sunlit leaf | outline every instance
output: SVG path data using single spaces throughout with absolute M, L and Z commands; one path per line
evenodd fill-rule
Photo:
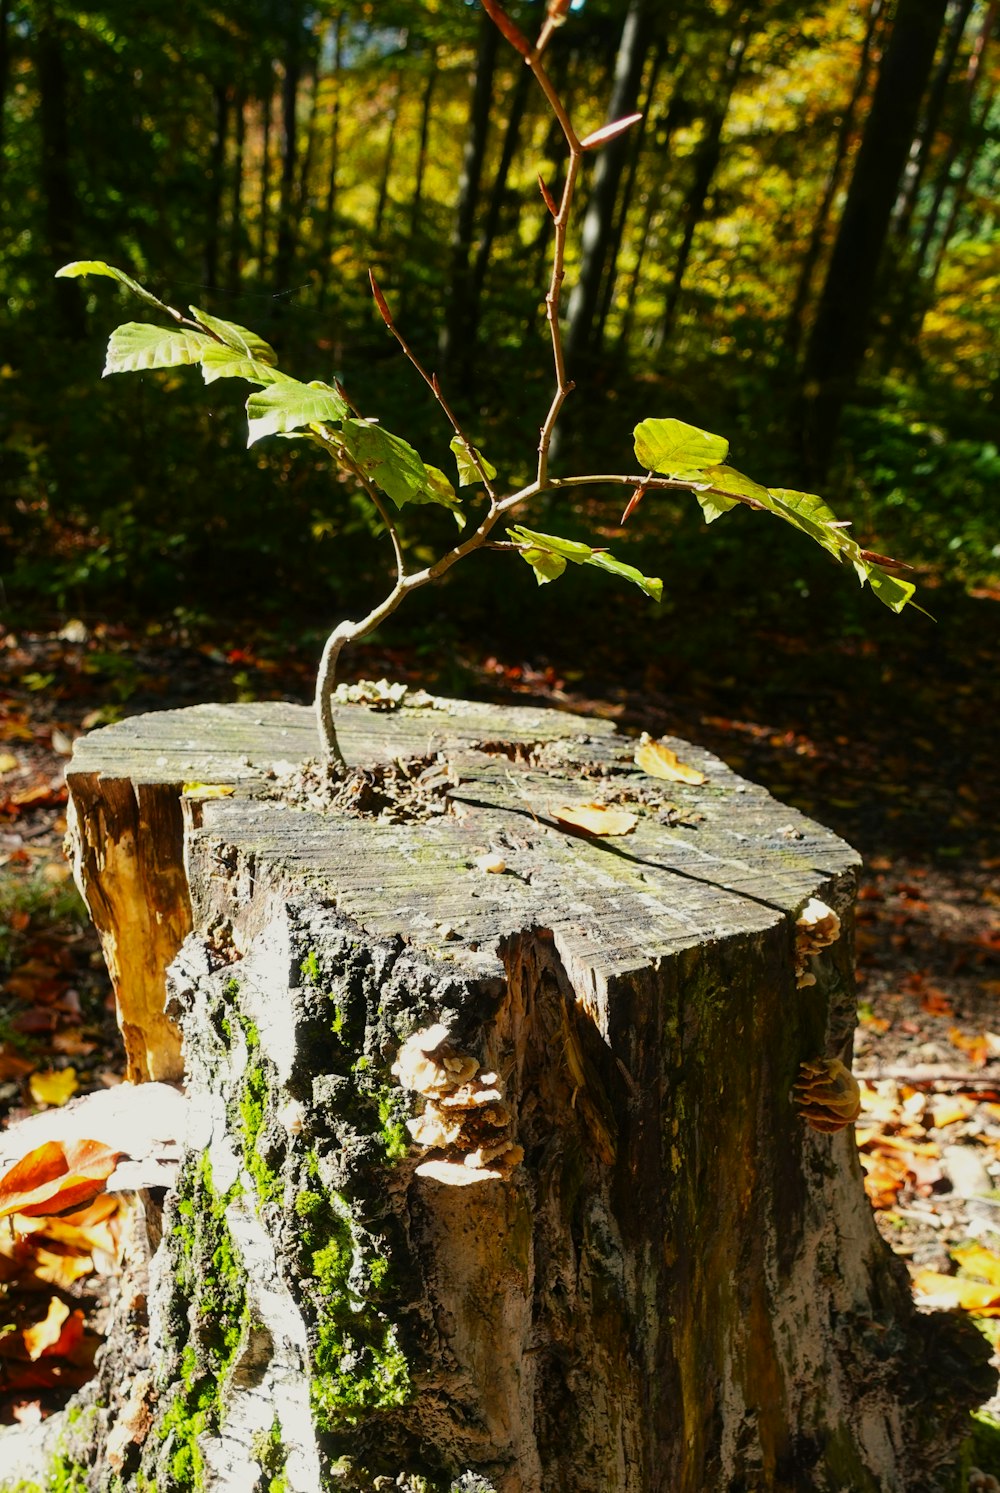
M 263 339 L 251 331 L 237 324 L 216 318 L 192 306 L 190 310 L 193 318 L 216 334 L 227 347 L 241 353 L 253 362 L 276 366 L 278 359 L 274 349 Z
M 635 568 L 616 559 L 606 551 L 593 549 L 586 544 L 532 531 L 520 526 L 514 526 L 506 530 L 522 557 L 533 569 L 540 585 L 557 577 L 565 570 L 566 562 L 592 566 L 606 571 L 636 585 L 658 603 L 662 597 L 662 579 L 645 576 Z
M 252 359 L 228 346 L 212 342 L 205 350 L 201 360 L 202 375 L 206 385 L 224 378 L 241 378 L 248 382 L 266 386 L 279 382 L 294 382 L 289 377 L 270 364 Z
M 652 776 L 665 780 L 700 785 L 706 781 L 706 775 L 699 770 L 681 761 L 673 751 L 662 742 L 652 739 L 644 732 L 634 753 L 634 761 L 642 770 Z
M 456 457 L 459 485 L 464 486 L 482 482 L 481 468 L 491 482 L 497 475 L 497 470 L 482 454 L 478 449 L 467 445 L 457 434 L 450 442 L 450 449 Z M 478 459 L 478 466 L 472 455 L 473 451 Z
M 638 821 L 637 816 L 629 811 L 612 806 L 606 806 L 594 803 L 558 806 L 553 812 L 553 816 L 559 823 L 596 837 L 614 837 L 626 835 L 634 829 Z
M 977 1242 L 959 1246 L 951 1251 L 952 1256 L 962 1268 L 996 1286 L 1000 1287 L 1000 1255 Z
M 768 496 L 768 490 L 761 485 L 729 465 L 716 465 L 703 468 L 703 476 L 711 481 L 714 488 L 720 489 L 726 494 L 736 497 L 750 498 L 756 501 L 765 501 Z
M 248 422 L 248 447 L 268 435 L 289 433 L 312 425 L 342 422 L 351 412 L 343 398 L 334 388 L 317 381 L 307 385 L 289 378 L 252 393 L 246 403 Z
M 75 1069 L 70 1067 L 60 1070 L 37 1072 L 30 1075 L 28 1082 L 32 1098 L 35 1103 L 53 1106 L 60 1106 L 66 1103 L 78 1089 L 79 1085 Z
M 344 421 L 342 432 L 344 444 L 352 458 L 365 474 L 400 508 L 409 502 L 442 501 L 439 496 L 432 496 L 427 468 L 417 452 L 406 441 L 376 425 L 363 420 L 349 419 Z
M 217 799 L 232 796 L 235 792 L 235 786 L 224 784 L 212 784 L 197 782 L 183 783 L 183 793 L 185 797 L 200 800 Z
M 16 1213 L 38 1216 L 80 1207 L 102 1191 L 121 1153 L 98 1141 L 83 1140 L 65 1143 L 50 1141 L 34 1149 L 12 1166 L 0 1179 L 0 1218 Z
M 116 373 L 174 367 L 199 363 L 208 347 L 215 345 L 207 335 L 190 329 L 165 327 L 152 324 L 130 322 L 118 327 L 109 339 L 103 376 Z
M 634 428 L 635 455 L 644 468 L 667 476 L 682 477 L 703 472 L 704 468 L 724 463 L 729 449 L 729 444 L 726 439 L 675 419 L 650 419 L 643 420 Z
M 436 466 L 425 464 L 426 483 L 424 489 L 410 501 L 421 503 L 433 503 L 446 507 L 451 510 L 460 529 L 465 528 L 466 518 L 459 499 L 446 475 Z
M 1000 1284 L 983 1284 L 963 1278 L 946 1275 L 927 1269 L 918 1271 L 912 1278 L 913 1289 L 923 1306 L 947 1309 L 957 1307 L 966 1311 L 989 1316 L 1000 1316 Z
M 131 292 L 156 308 L 169 314 L 176 315 L 174 311 L 126 273 L 101 261 L 76 261 L 63 266 L 55 273 L 55 278 L 78 278 L 95 275 L 111 278 L 126 286 Z
M 75 1331 L 66 1332 L 71 1320 L 70 1307 L 56 1296 L 50 1299 L 46 1317 L 40 1322 L 24 1329 L 22 1336 L 29 1358 L 33 1361 L 43 1356 L 54 1356 L 68 1352 L 83 1333 L 83 1312 L 76 1312 L 71 1315 L 78 1319 Z

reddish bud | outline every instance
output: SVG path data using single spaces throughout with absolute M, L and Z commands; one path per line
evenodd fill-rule
M 369 277 L 373 296 L 380 314 L 387 328 L 391 331 L 393 327 L 393 321 L 387 303 L 375 278 L 374 273 L 370 268 Z
M 532 55 L 532 47 L 528 40 L 503 9 L 497 0 L 482 0 L 483 8 L 506 39 L 523 57 L 528 58 Z
M 538 178 L 539 188 L 544 201 L 554 220 L 558 215 L 558 207 L 543 178 L 539 173 Z

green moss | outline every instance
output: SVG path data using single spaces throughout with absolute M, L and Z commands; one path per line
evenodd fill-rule
M 34 1481 L 21 1481 L 15 1484 L 3 1484 L 0 1488 L 0 1493 L 87 1493 L 87 1480 L 88 1468 L 62 1454 L 57 1454 L 50 1462 L 46 1471 L 44 1485 Z
M 300 965 L 300 972 L 303 978 L 311 985 L 318 986 L 320 981 L 320 972 L 317 952 L 311 948 Z
M 291 1493 L 290 1487 L 285 1471 L 287 1460 L 287 1451 L 283 1442 L 279 1420 L 276 1416 L 268 1435 L 259 1434 L 253 1438 L 252 1453 L 260 1468 L 263 1478 L 264 1493 Z
M 198 1443 L 201 1436 L 218 1429 L 221 1419 L 219 1392 L 247 1327 L 246 1274 L 228 1226 L 225 1212 L 239 1191 L 238 1183 L 221 1196 L 214 1187 L 209 1159 L 203 1154 L 182 1176 L 172 1243 L 176 1251 L 175 1274 L 179 1301 L 186 1305 L 191 1337 L 181 1346 L 179 1365 L 180 1388 L 159 1418 L 155 1434 L 162 1448 L 162 1461 L 158 1462 L 158 1493 L 196 1493 L 205 1486 L 205 1463 Z
M 1000 1478 L 1000 1419 L 984 1411 L 972 1412 L 971 1421 L 971 1464 L 984 1473 Z
M 403 1158 L 408 1154 L 410 1146 L 410 1136 L 404 1121 L 410 1111 L 401 1090 L 386 1086 L 378 1092 L 378 1110 L 381 1127 L 381 1133 L 387 1159 L 396 1160 Z
M 380 1309 L 378 1299 L 388 1283 L 389 1262 L 363 1245 L 345 1199 L 335 1192 L 323 1194 L 306 1188 L 296 1198 L 296 1211 L 303 1222 L 302 1232 L 306 1293 L 314 1315 L 311 1385 L 311 1402 L 318 1425 L 325 1430 L 347 1429 L 366 1419 L 372 1412 L 404 1404 L 412 1395 L 409 1366 L 397 1340 L 395 1328 Z

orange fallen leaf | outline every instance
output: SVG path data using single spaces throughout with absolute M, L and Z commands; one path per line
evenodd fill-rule
M 990 1316 L 1000 1316 L 1000 1286 L 984 1284 L 927 1270 L 921 1270 L 913 1276 L 912 1283 L 914 1291 L 921 1299 L 921 1305 L 947 1308 L 957 1307 L 967 1311 Z
M 1000 1256 L 993 1251 L 979 1244 L 968 1244 L 956 1248 L 951 1251 L 952 1258 L 964 1269 L 995 1286 L 1000 1287 Z
M 62 1070 L 52 1070 L 34 1073 L 29 1077 L 28 1083 L 32 1098 L 36 1104 L 59 1106 L 65 1104 L 77 1090 L 79 1086 L 75 1069 L 70 1066 Z
M 594 803 L 585 803 L 577 805 L 563 805 L 553 811 L 554 818 L 560 823 L 589 835 L 605 837 L 626 835 L 634 829 L 638 821 L 637 816 L 629 811 Z
M 978 1068 L 984 1067 L 990 1055 L 990 1049 L 987 1034 L 983 1033 L 975 1036 L 968 1036 L 957 1027 L 951 1027 L 948 1032 L 949 1039 L 954 1046 L 965 1053 L 973 1067 Z
M 40 1246 L 35 1249 L 32 1265 L 34 1275 L 40 1280 L 61 1290 L 69 1290 L 76 1281 L 94 1272 L 94 1261 L 90 1255 L 56 1253 Z
M 928 987 L 920 1000 L 921 1008 L 929 1014 L 944 1016 L 954 1016 L 953 1006 L 944 993 L 934 987 Z
M 13 1165 L 0 1179 L 0 1218 L 16 1213 L 32 1216 L 46 1215 L 80 1207 L 102 1191 L 121 1154 L 98 1141 L 84 1140 L 65 1144 L 51 1140 L 30 1152 Z
M 670 781 L 699 785 L 706 781 L 706 775 L 699 770 L 681 761 L 673 751 L 662 742 L 653 740 L 644 732 L 634 754 L 634 761 L 643 771 L 652 776 Z
M 67 798 L 66 786 L 58 784 L 42 783 L 30 788 L 15 791 L 9 795 L 7 803 L 15 808 L 48 807 L 65 803 Z
M 46 1317 L 42 1321 L 24 1329 L 22 1338 L 29 1357 L 33 1362 L 44 1355 L 53 1356 L 67 1322 L 70 1317 L 70 1308 L 59 1298 L 51 1297 Z

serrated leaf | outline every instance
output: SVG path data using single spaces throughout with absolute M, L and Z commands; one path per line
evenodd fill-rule
M 837 524 L 836 515 L 822 499 L 815 494 L 783 489 L 769 489 L 764 505 L 825 548 L 838 559 L 845 553 L 857 548 Z
M 224 345 L 243 354 L 252 361 L 275 366 L 278 360 L 274 349 L 263 339 L 256 334 L 241 326 L 215 317 L 193 306 L 189 308 L 192 316 L 220 338 Z
M 429 488 L 427 469 L 417 452 L 407 442 L 378 426 L 362 420 L 348 419 L 343 422 L 342 435 L 344 444 L 352 458 L 365 474 L 401 508 L 408 502 L 440 501 L 440 498 L 424 496 Z
M 703 472 L 704 468 L 724 463 L 730 446 L 726 439 L 675 419 L 650 419 L 643 420 L 634 428 L 635 456 L 645 468 L 672 477 L 684 478 L 688 475 Z
M 868 581 L 874 594 L 886 606 L 898 614 L 910 601 L 916 589 L 914 584 L 888 574 L 878 566 L 868 565 Z
M 172 315 L 177 315 L 174 311 L 126 273 L 101 261 L 76 261 L 63 266 L 55 273 L 55 278 L 78 278 L 95 275 L 111 278 L 126 286 L 131 292 L 155 307 Z
M 206 349 L 201 361 L 202 374 L 206 385 L 223 378 L 240 378 L 266 387 L 280 381 L 290 382 L 289 376 L 284 374 L 274 366 L 248 357 L 227 345 L 211 342 Z
M 250 395 L 246 405 L 248 420 L 248 447 L 270 434 L 284 434 L 317 424 L 342 422 L 349 414 L 349 407 L 335 389 L 316 380 L 307 385 L 290 378 L 283 379 Z
M 616 559 L 606 551 L 593 549 L 586 544 L 532 531 L 520 526 L 512 526 L 507 531 L 522 557 L 534 569 L 539 585 L 554 579 L 563 573 L 567 562 L 593 566 L 635 584 L 658 603 L 662 597 L 662 581 L 658 578 L 647 577 L 635 568 Z
M 738 505 L 738 500 L 705 490 L 701 490 L 696 488 L 693 493 L 702 509 L 706 524 L 710 524 L 725 513 Z
M 711 481 L 713 488 L 721 489 L 725 494 L 738 498 L 750 498 L 759 502 L 765 501 L 768 495 L 767 489 L 737 470 L 727 465 L 715 465 L 702 469 L 703 476 Z
M 129 322 L 117 328 L 109 340 L 103 376 L 115 373 L 174 367 L 199 363 L 204 355 L 206 348 L 213 345 L 211 339 L 204 334 L 188 329 Z
M 491 482 L 497 475 L 497 470 L 482 454 L 479 450 L 466 444 L 457 434 L 450 442 L 450 449 L 456 457 L 459 485 L 463 486 L 483 482 L 479 466 Z M 473 457 L 473 451 L 479 462 L 478 467 Z

